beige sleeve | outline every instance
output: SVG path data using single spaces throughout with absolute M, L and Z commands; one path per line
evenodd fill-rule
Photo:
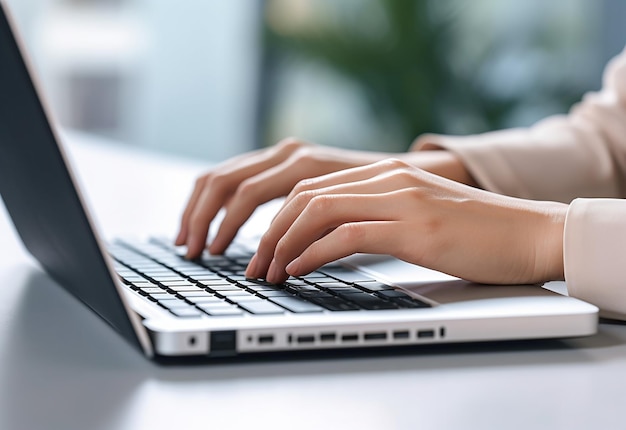
M 564 258 L 565 276 L 569 294 L 597 305 L 604 316 L 626 320 L 626 200 L 619 199 L 626 197 L 626 50 L 607 65 L 601 91 L 589 94 L 566 115 L 551 117 L 527 129 L 506 130 L 464 137 L 425 135 L 417 139 L 413 149 L 420 150 L 444 148 L 457 154 L 480 186 L 488 190 L 521 198 L 570 202 L 565 225 L 564 238 Z

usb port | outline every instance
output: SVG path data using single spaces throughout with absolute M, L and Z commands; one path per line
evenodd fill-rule
M 297 342 L 300 343 L 313 343 L 315 339 L 316 338 L 312 335 L 301 335 L 297 337 Z
M 386 332 L 377 332 L 375 333 L 365 333 L 364 336 L 364 340 L 368 341 L 369 340 L 384 340 L 388 337 Z
M 336 335 L 335 333 L 322 333 L 320 336 L 320 340 L 323 342 L 330 342 L 335 341 L 337 336 Z
M 409 332 L 408 330 L 404 330 L 402 331 L 394 331 L 393 334 L 393 338 L 396 339 L 408 339 L 409 337 Z
M 419 330 L 417 333 L 417 337 L 420 338 L 434 338 L 435 334 L 434 330 L 430 329 L 428 330 Z
M 358 339 L 358 334 L 345 334 L 341 336 L 341 340 L 344 341 L 357 341 Z
M 273 343 L 274 341 L 274 336 L 272 335 L 260 335 L 258 338 L 258 343 L 260 344 L 264 344 Z

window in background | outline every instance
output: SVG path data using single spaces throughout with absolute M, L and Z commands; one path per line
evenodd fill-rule
M 516 0 L 267 0 L 9 0 L 58 119 L 66 126 L 109 136 L 131 144 L 215 161 L 293 135 L 325 144 L 366 149 L 405 150 L 415 136 L 423 132 L 469 133 L 528 124 L 551 113 L 563 112 L 587 90 L 599 88 L 599 75 L 607 58 L 623 46 L 626 28 L 621 22 L 625 5 L 619 0 L 530 0 L 523 2 Z
M 271 107 L 267 119 L 266 140 L 269 144 L 284 135 L 296 135 L 325 144 L 360 148 L 405 150 L 416 135 L 425 132 L 472 133 L 507 127 L 528 125 L 549 114 L 563 112 L 597 81 L 599 59 L 594 54 L 598 41 L 598 25 L 601 3 L 584 0 L 533 1 L 501 0 L 478 0 L 471 2 L 459 0 L 347 0 L 340 2 L 329 0 L 268 0 L 266 14 L 271 92 L 267 102 Z
M 9 0 L 30 51 L 55 115 L 64 126 L 111 137 L 130 144 L 214 160 L 224 159 L 257 146 L 256 135 L 256 106 L 260 57 L 261 3 L 244 0 L 214 1 L 194 0 L 160 1 L 150 0 Z

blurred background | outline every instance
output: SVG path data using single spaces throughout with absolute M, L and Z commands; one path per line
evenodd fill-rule
M 284 137 L 293 135 L 327 145 L 389 151 L 405 151 L 416 136 L 424 132 L 463 134 L 531 124 L 548 115 L 564 112 L 587 91 L 600 88 L 602 67 L 626 44 L 626 3 L 619 0 L 472 0 L 228 0 L 8 0 L 56 118 L 65 127 L 110 137 L 130 145 L 216 161 L 250 149 L 269 145 Z

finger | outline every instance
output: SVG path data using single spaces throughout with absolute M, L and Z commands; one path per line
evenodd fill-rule
M 181 241 L 183 235 L 188 248 L 187 257 L 192 258 L 197 257 L 204 248 L 211 223 L 220 209 L 224 206 L 241 182 L 283 162 L 297 148 L 283 145 L 270 151 L 263 151 L 240 157 L 227 163 L 216 171 L 206 176 L 200 187 L 199 194 L 190 207 L 188 215 L 184 219 L 184 225 L 181 229 Z
M 398 233 L 402 234 L 401 223 L 394 221 L 375 221 L 371 222 L 357 222 L 343 224 L 325 236 L 314 242 L 303 251 L 301 255 L 288 264 L 285 268 L 280 267 L 275 269 L 279 277 L 270 282 L 284 282 L 288 276 L 302 276 L 332 261 L 360 252 L 375 254 L 392 254 L 397 241 Z
M 387 159 L 371 164 L 352 168 L 330 173 L 313 178 L 307 179 L 297 184 L 284 202 L 283 207 L 285 206 L 299 194 L 306 191 L 317 190 L 338 185 L 343 185 L 354 182 L 358 182 L 373 178 L 379 175 L 386 173 L 404 169 L 415 170 L 415 168 L 402 161 L 394 159 Z
M 179 229 L 179 232 L 175 241 L 175 245 L 179 246 L 185 244 L 187 240 L 188 230 L 188 226 L 189 218 L 194 209 L 197 202 L 204 187 L 204 184 L 206 180 L 206 176 L 202 176 L 196 180 L 193 191 L 189 199 L 185 209 L 182 216 Z
M 309 174 L 296 168 L 293 162 L 286 161 L 263 172 L 250 179 L 243 182 L 239 187 L 226 208 L 226 213 L 221 223 L 218 231 L 210 247 L 210 252 L 214 254 L 222 254 L 234 238 L 241 227 L 258 206 L 275 198 L 286 195 L 297 181 Z
M 282 238 L 311 201 L 317 197 L 344 194 L 383 194 L 392 192 L 398 189 L 402 189 L 406 182 L 406 178 L 402 177 L 394 178 L 379 175 L 363 181 L 336 185 L 327 188 L 300 193 L 278 212 L 267 231 L 262 237 L 257 250 L 257 264 L 256 277 L 262 277 L 265 273 L 274 258 L 275 251 L 278 241 Z M 318 218 L 323 219 L 327 214 L 319 213 Z M 381 208 L 388 207 L 387 203 L 381 203 Z M 360 203 L 353 203 L 358 210 Z M 391 203 L 395 203 L 392 198 Z
M 314 198 L 293 222 L 287 225 L 283 234 L 273 236 L 274 232 L 270 231 L 265 235 L 260 244 L 255 265 L 255 271 L 250 270 L 250 275 L 257 277 L 273 274 L 272 266 L 282 269 L 312 243 L 327 234 L 338 226 L 346 223 L 366 221 L 383 221 L 394 220 L 399 212 L 402 202 L 395 198 L 395 193 L 377 195 L 325 195 Z M 283 271 L 280 276 L 284 275 Z
M 211 253 L 217 254 L 222 253 L 234 238 L 241 227 L 259 205 L 278 197 L 286 195 L 298 181 L 311 177 L 320 175 L 341 168 L 335 163 L 320 163 L 315 160 L 299 157 L 298 152 L 294 152 L 291 156 L 281 163 L 263 172 L 241 184 L 227 207 L 227 211 L 214 240 L 210 247 Z

